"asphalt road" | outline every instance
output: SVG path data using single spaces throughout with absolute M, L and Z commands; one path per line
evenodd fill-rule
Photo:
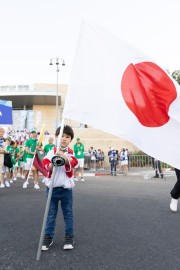
M 122 176 L 114 177 L 103 176 L 99 177 L 87 177 L 85 183 L 77 182 L 74 191 L 74 214 L 76 245 L 74 250 L 70 251 L 63 251 L 64 229 L 61 212 L 59 215 L 57 221 L 54 243 L 50 250 L 41 254 L 41 260 L 36 262 L 36 257 L 44 213 L 46 200 L 45 193 L 45 187 L 41 184 L 41 190 L 34 190 L 31 182 L 29 189 L 22 189 L 22 179 L 12 185 L 10 189 L 0 189 L 0 269 L 5 270 L 50 270 L 48 269 L 57 270 L 61 269 L 66 270 L 102 270 L 106 269 L 111 270 L 157 270 L 180 270 L 180 211 L 175 214 L 170 212 L 169 207 L 170 195 L 169 193 L 175 182 L 175 177 L 169 177 L 165 180 L 161 179 L 155 180 L 145 180 L 140 176 Z

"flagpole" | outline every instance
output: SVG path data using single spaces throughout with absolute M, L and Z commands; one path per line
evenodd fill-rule
M 28 185 L 28 181 L 29 177 L 33 164 L 35 158 L 36 152 L 35 153 L 33 156 L 33 157 L 29 171 L 27 177 L 26 181 L 23 183 L 27 183 Z M 42 135 L 42 133 L 44 129 L 45 124 L 42 125 L 44 126 L 42 126 L 40 134 L 38 139 L 37 146 L 39 142 Z
M 41 254 L 41 250 L 45 233 L 45 229 L 47 221 L 47 217 L 48 217 L 49 210 L 52 194 L 53 187 L 55 175 L 56 173 L 56 167 L 54 167 L 53 170 L 52 179 L 50 183 L 49 189 L 48 196 L 46 204 L 46 206 L 43 221 L 41 232 L 39 243 L 37 254 L 36 260 L 40 260 Z M 60 132 L 57 143 L 57 147 L 56 152 L 57 153 L 60 148 L 62 138 L 64 127 L 65 120 L 66 119 L 62 118 L 62 122 Z

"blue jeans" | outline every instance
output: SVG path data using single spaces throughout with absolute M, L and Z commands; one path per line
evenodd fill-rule
M 45 235 L 49 235 L 52 239 L 54 236 L 54 231 L 56 222 L 56 218 L 58 210 L 59 201 L 61 201 L 61 207 L 64 219 L 65 225 L 65 235 L 72 236 L 73 236 L 73 213 L 72 209 L 73 203 L 72 189 L 65 189 L 61 187 L 57 187 L 53 188 L 52 194 L 49 211 L 46 225 L 45 234 Z M 47 196 L 48 194 L 49 188 L 47 188 Z

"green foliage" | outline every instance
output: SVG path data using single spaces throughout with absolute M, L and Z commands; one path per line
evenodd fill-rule
M 144 155 L 149 156 L 147 154 L 140 150 L 132 152 L 131 151 L 131 155 L 135 155 L 133 156 L 138 155 L 139 156 L 140 155 Z
M 175 70 L 174 72 L 173 70 L 172 76 L 178 83 L 179 85 L 180 83 L 180 70 Z

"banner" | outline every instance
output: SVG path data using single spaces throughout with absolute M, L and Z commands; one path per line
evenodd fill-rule
M 0 100 L 0 124 L 3 125 L 11 125 L 13 124 L 12 115 L 12 101 L 2 100 Z

